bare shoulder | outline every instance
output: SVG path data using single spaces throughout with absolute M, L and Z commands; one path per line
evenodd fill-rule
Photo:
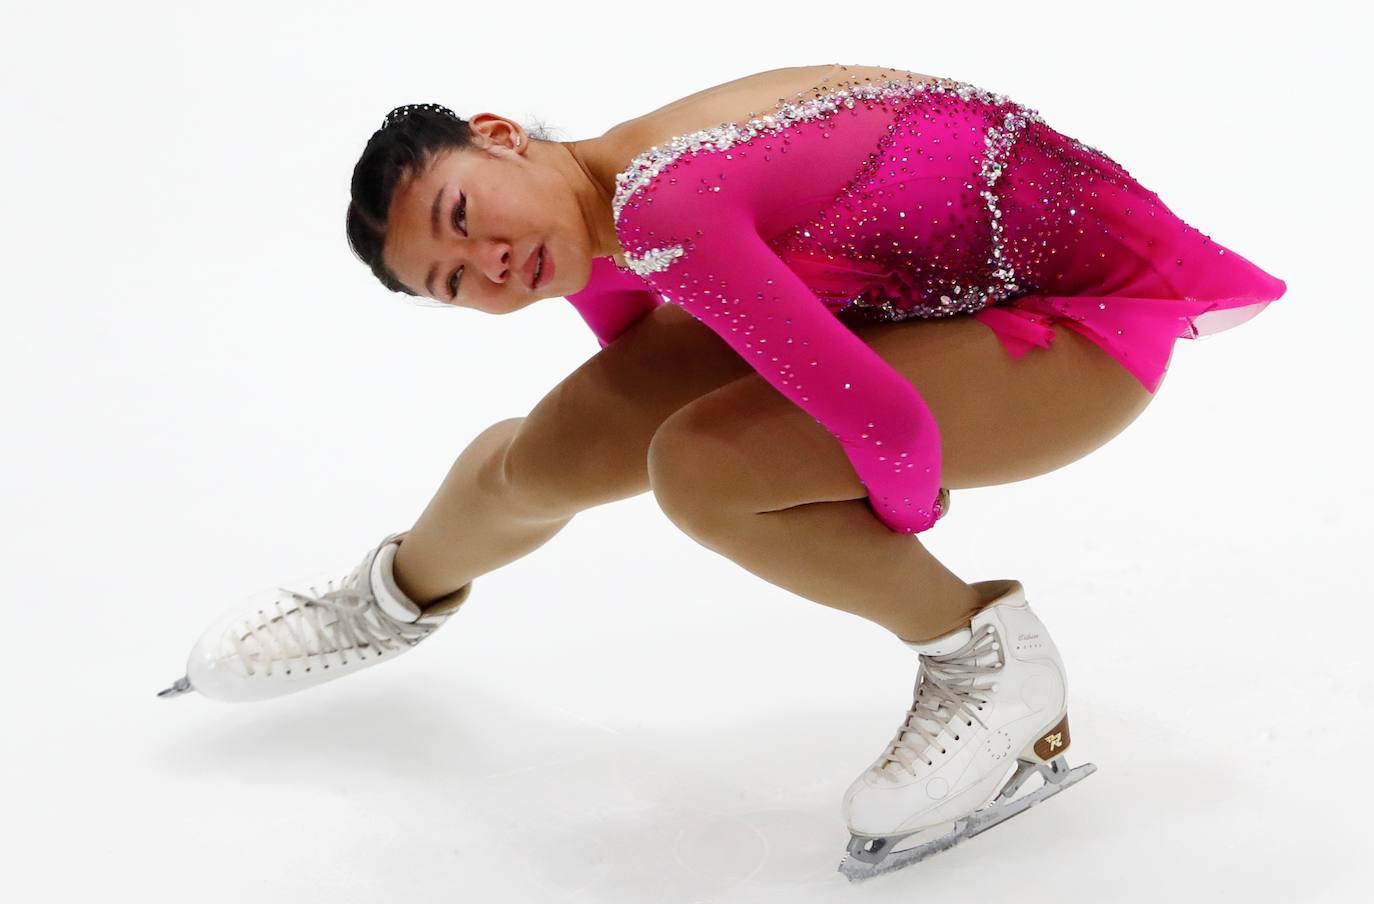
M 772 111 L 782 101 L 799 99 L 810 93 L 824 93 L 864 82 L 879 82 L 891 79 L 935 81 L 937 77 L 889 67 L 831 64 L 779 68 L 751 74 L 706 88 L 619 124 L 607 132 L 628 136 L 679 134 L 681 126 L 697 123 L 708 125 L 740 121 Z

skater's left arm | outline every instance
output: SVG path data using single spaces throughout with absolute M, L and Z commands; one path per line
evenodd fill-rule
M 648 277 L 664 296 L 710 327 L 781 394 L 803 409 L 836 438 L 865 488 L 875 515 L 894 532 L 915 533 L 929 529 L 937 519 L 941 463 L 939 430 L 930 409 L 913 385 L 840 321 L 782 260 L 740 214 L 718 207 L 684 219 L 692 228 L 682 230 L 675 215 L 663 223 L 656 210 L 651 220 L 668 247 L 681 247 L 684 251 Z

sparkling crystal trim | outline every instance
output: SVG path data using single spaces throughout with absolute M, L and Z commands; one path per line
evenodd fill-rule
M 989 126 L 985 139 L 988 149 L 980 172 L 990 190 L 1001 176 L 1008 153 L 1029 121 L 1043 121 L 1036 112 L 1021 109 L 1005 114 L 1001 128 Z M 1003 262 L 1003 251 L 1001 215 L 996 194 L 988 189 L 980 193 L 987 203 L 992 231 L 992 256 L 997 267 L 992 274 L 995 279 L 1001 280 L 1002 285 L 993 290 L 984 300 L 984 305 L 996 303 L 1013 295 L 1018 291 L 1013 270 Z
M 925 81 L 892 79 L 884 83 L 843 88 L 804 102 L 781 102 L 771 114 L 748 120 L 745 124 L 729 123 L 674 137 L 663 145 L 652 147 L 633 158 L 626 169 L 617 174 L 612 216 L 617 227 L 625 206 L 663 170 L 686 154 L 719 152 L 764 135 L 773 135 L 798 123 L 823 119 L 862 102 L 885 102 L 912 98 L 924 93 L 952 95 L 966 101 L 975 100 L 996 106 L 1011 105 L 1000 126 L 989 126 L 985 138 L 986 150 L 979 174 L 988 188 L 979 193 L 987 205 L 991 227 L 990 280 L 996 284 L 983 287 L 954 286 L 938 296 L 939 302 L 898 309 L 890 299 L 877 304 L 863 295 L 850 301 L 836 313 L 862 308 L 882 313 L 880 319 L 899 320 L 915 317 L 936 317 L 972 312 L 1020 293 L 1013 269 L 1003 261 L 1001 214 L 993 188 L 1004 169 L 1005 161 L 1021 130 L 1030 122 L 1045 122 L 1038 112 L 1001 95 L 966 82 L 954 80 Z M 681 244 L 648 249 L 640 254 L 625 251 L 626 266 L 643 277 L 666 269 L 687 252 Z
M 922 304 L 906 308 L 895 308 L 891 299 L 875 305 L 865 296 L 858 296 L 836 311 L 837 315 L 863 308 L 878 320 L 897 321 L 918 317 L 925 318 L 944 317 L 975 312 L 989 305 L 1004 301 L 1021 293 L 1022 287 L 1017 284 L 1014 269 L 1003 261 L 1003 230 L 997 195 L 992 190 L 1004 170 L 1006 158 L 1021 132 L 1029 122 L 1044 122 L 1038 112 L 1007 100 L 999 95 L 989 95 L 1000 102 L 1012 103 L 1015 109 L 1005 114 L 1001 126 L 989 126 L 985 134 L 986 151 L 979 174 L 988 188 L 979 193 L 986 203 L 991 227 L 990 276 L 1001 284 L 982 287 L 970 286 L 968 294 L 962 294 L 965 286 L 955 285 L 938 296 L 938 302 Z
M 656 248 L 652 248 L 639 256 L 627 250 L 624 255 L 628 268 L 641 276 L 647 277 L 649 274 L 662 271 L 671 266 L 672 262 L 685 253 L 685 249 L 680 245 L 675 245 Z

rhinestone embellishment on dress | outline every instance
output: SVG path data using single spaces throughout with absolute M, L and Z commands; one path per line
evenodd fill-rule
M 680 244 L 666 247 L 650 249 L 643 254 L 637 255 L 627 250 L 624 256 L 628 267 L 641 276 L 665 270 L 679 257 L 686 253 L 684 249 Z
M 617 187 L 613 200 L 613 218 L 618 225 L 625 206 L 662 171 L 683 156 L 724 151 L 764 135 L 774 135 L 798 123 L 821 120 L 860 103 L 885 103 L 910 99 L 924 93 L 952 96 L 1012 108 L 1004 114 L 1001 124 L 988 127 L 984 138 L 986 147 L 979 175 L 986 187 L 979 193 L 987 209 L 991 232 L 986 286 L 953 284 L 937 292 L 927 302 L 898 309 L 893 299 L 853 298 L 835 313 L 867 308 L 885 320 L 900 320 L 912 317 L 939 317 L 972 312 L 1021 293 L 1013 268 L 1003 258 L 1001 215 L 994 187 L 1002 173 L 1008 153 L 1027 123 L 1044 121 L 1037 111 L 1011 101 L 1008 97 L 956 80 L 926 81 L 893 79 L 884 83 L 843 88 L 806 101 L 781 103 L 772 113 L 749 120 L 744 124 L 728 123 L 673 138 L 636 156 L 616 178 Z M 625 252 L 626 267 L 643 277 L 666 270 L 687 252 L 681 244 Z

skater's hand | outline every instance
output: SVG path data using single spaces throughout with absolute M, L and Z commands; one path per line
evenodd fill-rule
M 941 487 L 937 497 L 937 510 L 936 519 L 937 521 L 949 512 L 950 500 L 950 495 L 948 489 Z

